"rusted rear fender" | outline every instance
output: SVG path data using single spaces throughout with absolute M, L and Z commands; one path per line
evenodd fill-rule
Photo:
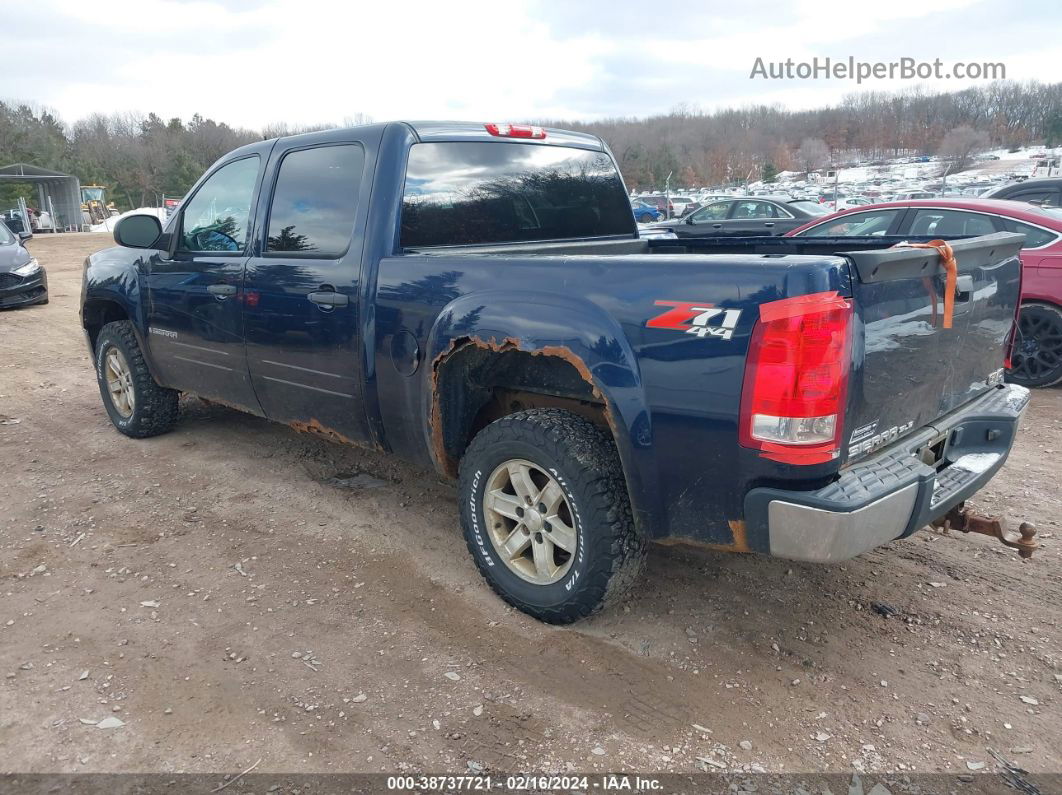
M 590 301 L 549 293 L 522 293 L 514 298 L 512 291 L 468 294 L 457 298 L 442 310 L 428 338 L 425 374 L 424 431 L 438 469 L 452 474 L 455 462 L 449 461 L 440 442 L 438 376 L 447 359 L 469 345 L 499 352 L 519 351 L 538 356 L 555 357 L 570 364 L 590 386 L 596 399 L 605 405 L 605 416 L 618 449 L 637 521 L 651 534 L 658 508 L 651 474 L 655 469 L 652 453 L 652 426 L 637 360 L 621 327 L 607 312 Z

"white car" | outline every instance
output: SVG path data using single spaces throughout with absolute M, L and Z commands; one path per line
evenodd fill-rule
M 694 198 L 687 196 L 678 196 L 672 195 L 670 198 L 672 208 L 672 217 L 679 218 L 690 204 L 694 203 Z

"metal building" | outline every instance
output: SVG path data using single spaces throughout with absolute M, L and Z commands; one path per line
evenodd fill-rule
M 77 177 L 37 166 L 21 163 L 0 167 L 0 184 L 15 182 L 32 184 L 36 187 L 37 201 L 27 200 L 27 204 L 49 212 L 52 216 L 56 231 L 79 231 L 83 224 L 80 183 Z

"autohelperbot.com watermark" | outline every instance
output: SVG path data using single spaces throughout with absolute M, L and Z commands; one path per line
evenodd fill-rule
M 839 59 L 817 56 L 809 60 L 799 61 L 792 58 L 781 61 L 770 61 L 760 57 L 756 58 L 749 75 L 750 79 L 783 80 L 831 79 L 836 80 L 852 80 L 858 84 L 870 80 L 948 80 L 1005 80 L 1007 75 L 1006 65 L 1001 62 L 946 62 L 939 58 L 929 61 L 906 57 L 902 57 L 892 61 L 863 61 L 851 56 Z

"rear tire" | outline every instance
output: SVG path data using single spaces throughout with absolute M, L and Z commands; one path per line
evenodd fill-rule
M 104 406 L 113 424 L 121 433 L 134 438 L 145 438 L 162 434 L 171 430 L 178 417 L 179 392 L 159 386 L 151 376 L 130 321 L 117 321 L 104 325 L 97 338 L 95 360 L 97 380 Z
M 461 460 L 459 485 L 461 518 L 466 542 L 479 570 L 496 593 L 514 607 L 546 623 L 567 624 L 595 613 L 624 593 L 635 580 L 645 556 L 645 538 L 636 530 L 619 458 L 614 443 L 599 427 L 571 413 L 555 409 L 533 409 L 505 417 L 484 428 L 472 441 Z M 509 471 L 527 473 L 524 489 L 515 486 L 520 477 L 509 477 Z
M 1062 381 L 1062 309 L 1049 303 L 1039 302 L 1030 302 L 1022 305 L 1019 315 L 1018 326 L 1019 331 L 1012 355 L 1012 367 L 1007 374 L 1007 381 L 1034 388 L 1051 386 Z

